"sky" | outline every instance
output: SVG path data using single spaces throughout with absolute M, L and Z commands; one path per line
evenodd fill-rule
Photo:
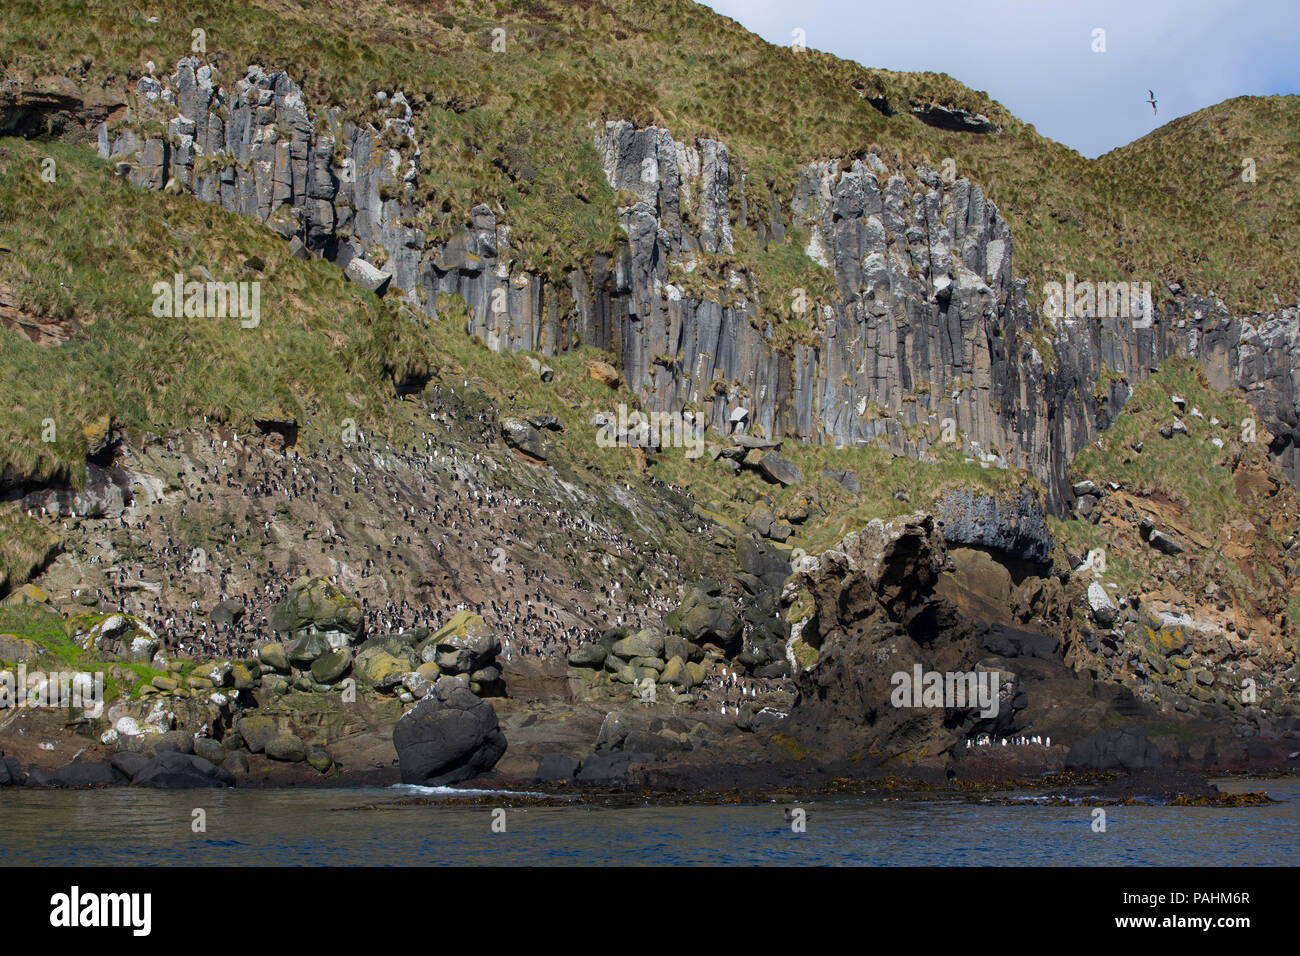
M 894 70 L 942 72 L 990 96 L 1043 134 L 1092 158 L 1125 144 L 1176 118 L 1239 95 L 1300 94 L 1300 0 L 849 0 L 707 0 L 706 5 L 774 44 L 791 44 L 796 29 L 804 31 L 806 45 L 867 66 Z M 1096 52 L 1096 30 L 1104 30 L 1104 52 Z M 1148 102 L 1148 88 L 1156 94 L 1158 114 Z

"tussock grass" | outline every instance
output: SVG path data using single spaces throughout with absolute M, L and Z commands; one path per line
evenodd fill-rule
M 271 409 L 296 417 L 307 436 L 335 435 L 346 417 L 362 422 L 393 395 L 391 374 L 433 354 L 425 327 L 345 280 L 338 269 L 321 261 L 293 260 L 285 243 L 258 224 L 187 197 L 173 197 L 135 189 L 113 176 L 109 167 L 73 147 L 6 140 L 0 146 L 0 207 L 23 212 L 0 223 L 0 279 L 16 289 L 21 309 L 46 317 L 74 317 L 84 330 L 64 345 L 42 348 L 10 329 L 0 332 L 0 362 L 12 401 L 0 409 L 0 441 L 5 463 L 18 474 L 81 480 L 87 445 L 86 429 L 107 414 L 123 426 L 159 432 L 199 419 L 252 430 L 255 417 Z M 258 328 L 242 328 L 238 318 L 154 317 L 152 283 L 170 282 L 176 272 L 189 279 L 261 283 L 261 316 Z M 48 154 L 58 161 L 58 183 L 41 182 L 38 161 Z M 51 420 L 56 441 L 44 442 Z
M 1291 588 L 1286 545 L 1297 529 L 1297 506 L 1293 487 L 1267 456 L 1268 434 L 1259 426 L 1252 442 L 1245 424 L 1255 422 L 1254 412 L 1242 398 L 1210 389 L 1202 369 L 1191 358 L 1168 359 L 1154 376 L 1138 385 L 1113 425 L 1077 456 L 1070 473 L 1074 479 L 1089 478 L 1104 489 L 1111 482 L 1140 500 L 1140 510 L 1152 514 L 1157 527 L 1176 533 L 1189 550 L 1170 560 L 1140 541 L 1137 524 L 1142 514 L 1134 513 L 1131 522 L 1108 528 L 1077 520 L 1053 522 L 1053 532 L 1079 556 L 1098 546 L 1107 549 L 1107 579 L 1128 590 L 1153 581 L 1164 563 L 1190 575 L 1181 586 L 1190 595 L 1212 582 L 1234 594 L 1236 604 L 1278 618 Z M 1251 552 L 1243 557 L 1228 554 L 1227 542 L 1252 540 Z M 1189 432 L 1164 439 L 1159 432 L 1178 417 Z M 1180 413 L 1171 400 L 1175 396 L 1185 399 L 1186 411 Z
M 0 67 L 16 75 L 66 74 L 119 85 L 140 75 L 147 60 L 167 69 L 191 48 L 191 30 L 201 25 L 221 83 L 234 82 L 248 63 L 285 69 L 303 85 L 311 106 L 340 105 L 357 121 L 383 119 L 375 91 L 402 89 L 413 105 L 422 146 L 422 227 L 434 238 L 460 227 L 475 201 L 501 203 L 530 266 L 547 272 L 610 247 L 616 231 L 614 200 L 599 172 L 589 124 L 615 118 L 667 125 L 680 140 L 709 135 L 726 141 L 755 201 L 770 187 L 788 202 L 799 164 L 816 159 L 854 157 L 871 148 L 914 180 L 911 165 L 954 159 L 958 173 L 981 183 L 1011 223 L 1017 246 L 1017 272 L 1030 280 L 1031 295 L 1069 271 L 1092 280 L 1178 281 L 1197 291 L 1214 290 L 1236 309 L 1271 307 L 1274 292 L 1290 304 L 1300 285 L 1288 268 L 1295 237 L 1297 98 L 1237 99 L 1177 122 L 1096 162 L 1040 136 L 990 97 L 940 73 L 899 73 L 875 69 L 814 51 L 773 46 L 691 0 L 579 0 L 380 2 L 253 0 L 236 8 L 210 0 L 187 4 L 186 16 L 147 21 L 157 11 L 137 1 L 19 0 L 9 5 L 0 47 Z M 981 113 L 1001 127 L 999 135 L 952 133 L 927 126 L 910 113 L 913 106 L 931 104 Z M 1260 188 L 1246 195 L 1233 184 L 1243 154 L 1259 158 Z M 505 50 L 492 49 L 497 29 L 504 30 Z

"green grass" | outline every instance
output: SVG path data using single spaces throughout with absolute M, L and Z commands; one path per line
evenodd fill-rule
M 1154 513 L 1156 526 L 1175 533 L 1188 547 L 1187 553 L 1171 559 L 1146 546 L 1138 536 L 1139 513 L 1113 527 L 1076 520 L 1052 522 L 1057 538 L 1080 557 L 1098 546 L 1106 548 L 1108 569 L 1104 577 L 1129 592 L 1150 584 L 1163 564 L 1190 576 L 1179 584 L 1184 593 L 1195 594 L 1211 582 L 1233 595 L 1234 603 L 1279 621 L 1292 589 L 1285 556 L 1286 542 L 1297 529 L 1297 504 L 1293 486 L 1267 458 L 1267 433 L 1257 428 L 1254 441 L 1244 441 L 1243 421 L 1254 421 L 1254 413 L 1244 399 L 1210 389 L 1200 368 L 1191 358 L 1168 359 L 1154 376 L 1138 385 L 1113 425 L 1078 455 L 1071 469 L 1072 480 L 1090 479 L 1104 489 L 1112 481 Z M 1189 432 L 1164 439 L 1159 432 L 1178 416 Z M 1248 555 L 1230 555 L 1229 541 L 1251 541 Z M 1171 397 L 1184 398 L 1187 410 L 1179 413 Z M 1218 449 L 1211 441 L 1216 437 L 1224 444 Z
M 44 649 L 45 654 L 25 664 L 29 673 L 57 670 L 104 674 L 104 697 L 106 701 L 115 699 L 123 693 L 138 696 L 139 689 L 155 677 L 167 673 L 139 663 L 101 660 L 94 654 L 78 647 L 73 638 L 78 628 L 85 630 L 111 615 L 86 612 L 66 619 L 56 610 L 48 605 L 39 603 L 19 604 L 0 604 L 0 634 L 11 634 L 33 641 Z M 15 670 L 17 664 L 0 660 L 0 667 Z M 186 672 L 193 668 L 191 664 L 186 666 Z
M 20 474 L 80 480 L 89 430 L 106 414 L 122 426 L 159 432 L 201 418 L 249 431 L 258 415 L 273 409 L 294 416 L 310 437 L 335 436 L 346 417 L 362 423 L 392 396 L 391 373 L 422 362 L 432 351 L 426 329 L 347 281 L 327 262 L 291 260 L 285 243 L 257 224 L 188 197 L 175 198 L 132 188 L 113 176 L 108 166 L 72 147 L 7 140 L 0 142 L 0 207 L 28 211 L 0 222 L 0 280 L 17 290 L 20 309 L 53 320 L 74 319 L 85 330 L 60 347 L 40 347 L 15 332 L 0 333 L 0 362 L 12 401 L 0 410 L 0 442 L 9 465 Z M 205 272 L 218 281 L 257 281 L 261 288 L 261 320 L 258 328 L 242 328 L 238 319 L 154 317 L 152 285 L 177 273 L 203 280 Z M 38 160 L 49 153 L 59 161 L 59 183 L 44 184 L 38 176 Z M 55 441 L 42 441 L 52 421 Z
M 1030 280 L 1030 295 L 1068 271 L 1093 279 L 1179 280 L 1200 291 L 1214 289 L 1236 308 L 1271 307 L 1273 293 L 1290 303 L 1298 287 L 1288 253 L 1295 237 L 1297 98 L 1237 99 L 1164 128 L 1096 162 L 1041 136 L 991 98 L 940 73 L 894 73 L 823 54 L 774 46 L 690 0 L 646 4 L 632 0 L 442 0 L 431 2 L 252 0 L 235 8 L 208 0 L 187 4 L 186 14 L 147 22 L 154 8 L 135 2 L 20 0 L 9 5 L 0 47 L 0 68 L 19 77 L 60 73 L 120 87 L 139 75 L 148 59 L 167 70 L 190 49 L 196 24 L 206 30 L 206 57 L 218 65 L 218 81 L 231 84 L 249 62 L 286 70 L 304 86 L 310 108 L 340 105 L 353 120 L 379 122 L 385 114 L 374 93 L 402 89 L 413 106 L 421 145 L 420 224 L 433 239 L 458 229 L 476 201 L 500 202 L 529 265 L 547 273 L 611 247 L 617 235 L 614 202 L 599 170 L 589 125 L 613 117 L 668 126 L 679 140 L 716 136 L 731 147 L 737 184 L 744 173 L 752 210 L 765 209 L 768 186 L 788 202 L 799 165 L 814 159 L 849 159 L 871 148 L 915 181 L 910 167 L 922 161 L 937 170 L 946 158 L 986 189 L 1010 221 L 1017 246 L 1016 271 Z M 910 113 L 911 106 L 932 103 L 983 113 L 1002 128 L 998 135 L 953 134 L 926 126 Z M 1257 190 L 1225 192 L 1225 184 L 1239 174 L 1242 151 L 1259 159 Z M 493 51 L 495 29 L 505 29 L 505 50 Z

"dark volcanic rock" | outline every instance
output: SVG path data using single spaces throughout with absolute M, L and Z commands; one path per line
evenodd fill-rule
M 568 656 L 568 662 L 572 667 L 597 668 L 601 667 L 608 653 L 608 649 L 597 643 L 583 643 Z
M 765 478 L 775 483 L 787 486 L 799 483 L 803 480 L 802 472 L 789 460 L 775 451 L 770 451 L 757 460 L 753 467 Z
M 861 489 L 859 480 L 857 476 L 854 472 L 846 470 L 828 470 L 823 471 L 823 475 L 838 483 L 847 490 L 855 494 L 859 493 Z
M 121 752 L 110 758 L 110 764 L 129 781 L 133 781 L 137 775 L 151 763 L 151 758 L 141 753 Z
M 544 755 L 540 760 L 535 779 L 542 782 L 552 782 L 572 780 L 576 777 L 580 764 L 578 759 L 570 755 L 557 753 Z
M 919 512 L 890 522 L 871 521 L 863 531 L 846 536 L 837 547 L 803 563 L 786 588 L 787 611 L 796 602 L 812 598 L 817 611 L 805 620 L 800 638 L 821 651 L 815 663 L 796 677 L 800 698 L 781 728 L 820 754 L 832 756 L 868 749 L 884 758 L 905 753 L 937 753 L 956 744 L 968 731 L 1010 724 L 1017 706 L 1015 685 L 1005 673 L 998 676 L 997 714 L 981 720 L 974 707 L 895 706 L 893 675 L 901 672 L 911 677 L 917 664 L 926 672 L 978 672 L 981 653 L 974 629 L 956 607 L 934 593 L 948 556 L 933 517 Z
M 538 428 L 528 422 L 513 418 L 507 418 L 501 421 L 501 433 L 507 445 L 536 460 L 545 461 L 549 458 L 553 450 L 552 444 L 544 440 Z
M 235 782 L 233 775 L 203 758 L 174 751 L 165 751 L 149 762 L 132 780 L 132 785 L 168 789 L 216 788 L 234 786 Z
M 595 753 L 584 761 L 575 778 L 576 782 L 588 785 L 607 786 L 617 786 L 626 784 L 630 765 L 634 763 L 649 763 L 655 760 L 654 755 L 627 751 L 602 751 Z
M 991 653 L 1008 658 L 1026 657 L 1054 660 L 1061 643 L 1059 638 L 1048 634 L 1001 625 L 992 625 L 982 636 L 982 646 Z
M 1168 555 L 1174 555 L 1182 553 L 1186 550 L 1185 545 L 1175 537 L 1163 531 L 1154 529 L 1149 533 L 1148 541 L 1152 547 Z
M 440 681 L 434 694 L 423 700 L 399 719 L 393 731 L 393 742 L 399 757 L 401 778 L 404 783 L 428 786 L 446 786 L 467 780 L 491 770 L 506 750 L 507 742 L 499 728 L 497 716 L 491 704 L 476 697 L 466 689 Z
M 54 776 L 53 780 L 57 786 L 68 787 L 108 786 L 125 782 L 125 776 L 116 772 L 109 763 L 87 761 L 79 763 L 75 762 L 60 769 Z
M 683 638 L 694 644 L 714 643 L 730 653 L 738 652 L 744 624 L 729 600 L 721 596 L 708 596 L 697 588 L 690 593 L 679 609 L 669 619 Z
M 0 760 L 0 786 L 22 786 L 26 781 L 26 775 L 22 769 L 20 762 L 12 756 L 2 756 Z
M 364 617 L 360 603 L 346 596 L 326 577 L 301 577 L 291 584 L 285 600 L 276 609 L 272 616 L 271 623 L 274 630 L 287 633 L 297 640 L 298 658 L 292 648 L 289 653 L 292 661 L 309 663 L 321 654 L 314 652 L 323 643 L 327 645 L 321 653 L 361 641 L 364 629 Z M 320 639 L 311 645 L 311 654 L 307 653 L 303 639 L 308 637 Z
M 1083 771 L 1144 770 L 1159 769 L 1162 765 L 1162 756 L 1157 746 L 1147 738 L 1145 730 L 1138 726 L 1134 725 L 1121 729 L 1114 729 L 1102 731 L 1080 741 L 1071 747 L 1066 763 L 1066 770 Z

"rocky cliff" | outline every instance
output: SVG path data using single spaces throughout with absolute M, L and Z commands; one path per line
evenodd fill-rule
M 592 124 L 592 139 L 617 202 L 625 238 L 614 252 L 571 264 L 562 282 L 527 270 L 512 245 L 505 211 L 482 203 L 448 241 L 432 241 L 416 223 L 438 188 L 421 180 L 421 151 L 403 94 L 382 95 L 383 126 L 358 125 L 327 105 L 310 105 L 288 75 L 254 68 L 227 89 L 214 84 L 210 67 L 193 57 L 181 60 L 171 76 L 143 76 L 129 94 L 6 89 L 4 126 L 30 127 L 42 111 L 73 123 L 94 123 L 99 152 L 139 186 L 183 192 L 256 218 L 380 294 L 402 296 L 413 310 L 437 316 L 439 293 L 455 293 L 466 302 L 469 328 L 495 350 L 534 350 L 548 355 L 589 344 L 616 354 L 631 387 L 654 410 L 701 412 L 710 426 L 724 433 L 738 408 L 766 434 L 848 445 L 879 442 L 896 453 L 922 457 L 937 442 L 960 442 L 969 456 L 997 467 L 1022 466 L 1047 486 L 1052 508 L 1062 514 L 1069 501 L 1068 462 L 1119 412 L 1133 382 L 1170 355 L 1188 353 L 1204 363 L 1216 388 L 1240 388 L 1257 411 L 1259 433 L 1292 477 L 1297 473 L 1297 309 L 1239 317 L 1214 298 L 1188 294 L 1176 283 L 1156 283 L 1154 317 L 1044 318 L 1014 268 L 1014 242 L 1009 227 L 980 184 L 925 168 L 891 168 L 875 154 L 803 165 L 788 196 L 765 181 L 750 182 L 724 143 L 707 138 L 683 144 L 668 129 L 615 120 Z M 741 242 L 761 248 L 796 241 L 832 292 L 766 286 L 732 254 Z

